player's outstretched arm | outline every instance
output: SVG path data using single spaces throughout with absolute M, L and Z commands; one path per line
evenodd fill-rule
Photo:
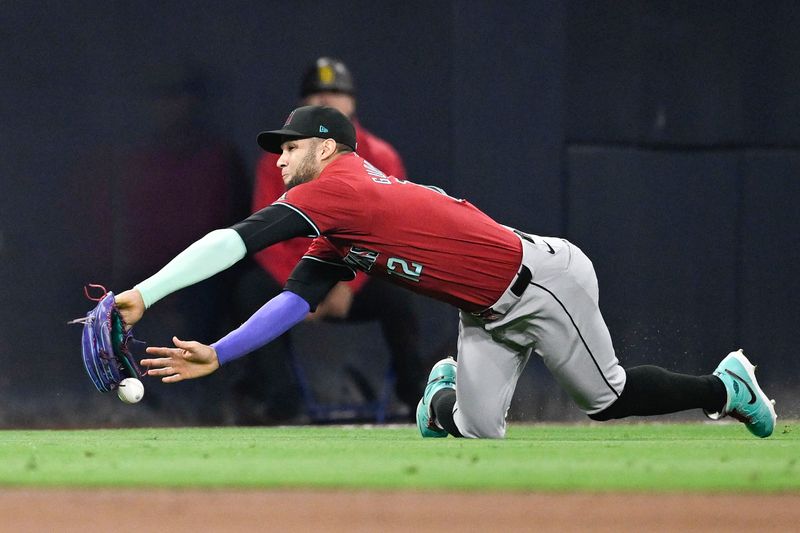
M 173 336 L 175 348 L 163 347 L 150 347 L 146 349 L 147 353 L 159 357 L 148 359 L 142 359 L 141 364 L 148 368 L 147 375 L 152 376 L 160 376 L 163 383 L 174 383 L 189 379 L 199 378 L 210 374 L 217 370 L 220 366 L 215 349 L 210 346 L 194 341 L 184 341 Z
M 178 255 L 154 275 L 138 284 L 134 287 L 140 294 L 146 309 L 165 296 L 183 288 L 204 280 L 228 268 L 246 256 L 245 244 L 237 232 L 230 228 L 212 231 L 192 244 Z
M 295 237 L 317 233 L 306 219 L 288 207 L 268 206 L 231 227 L 212 231 L 190 245 L 154 275 L 138 284 L 133 288 L 139 291 L 145 310 L 167 295 L 204 280 L 230 267 L 249 253 L 253 253 L 272 244 Z
M 147 353 L 159 357 L 141 360 L 141 365 L 148 368 L 147 376 L 160 376 L 163 383 L 173 383 L 205 376 L 214 372 L 224 363 L 247 354 L 277 337 L 302 320 L 309 310 L 309 304 L 296 294 L 286 291 L 266 304 L 241 326 L 210 346 L 194 341 L 183 341 L 173 336 L 175 348 L 163 347 L 147 347 Z
M 223 364 L 247 354 L 275 339 L 303 320 L 311 308 L 309 303 L 300 296 L 290 291 L 286 290 L 265 304 L 237 329 L 232 331 L 216 342 L 212 344 L 216 354 L 219 364 Z

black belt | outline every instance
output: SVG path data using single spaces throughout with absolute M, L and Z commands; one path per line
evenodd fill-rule
M 515 281 L 510 288 L 511 292 L 517 297 L 521 297 L 522 295 L 529 285 L 532 279 L 532 274 L 528 267 L 524 265 L 522 265 L 520 270 Z

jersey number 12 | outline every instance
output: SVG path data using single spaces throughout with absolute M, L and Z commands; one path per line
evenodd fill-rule
M 413 262 L 409 264 L 406 260 L 398 258 L 389 258 L 387 262 L 387 270 L 388 274 L 404 278 L 414 282 L 418 282 L 423 269 L 423 265 Z

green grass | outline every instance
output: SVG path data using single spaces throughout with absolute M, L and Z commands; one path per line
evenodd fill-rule
M 783 422 L 769 440 L 752 437 L 740 424 L 511 425 L 506 440 L 420 439 L 415 428 L 308 427 L 286 428 L 176 428 L 61 431 L 54 430 L 0 431 L 0 486 L 173 487 L 411 489 L 446 490 L 603 491 L 717 491 L 775 492 L 800 490 L 800 424 Z

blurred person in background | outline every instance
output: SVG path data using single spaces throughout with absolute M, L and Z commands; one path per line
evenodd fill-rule
M 116 171 L 111 190 L 114 213 L 111 282 L 113 286 L 126 286 L 155 269 L 199 237 L 217 227 L 235 222 L 248 214 L 251 188 L 242 159 L 234 145 L 216 131 L 210 118 L 210 77 L 198 66 L 170 65 L 156 68 L 151 74 L 145 97 L 152 125 L 146 141 L 126 154 Z M 152 320 L 142 324 L 139 335 L 151 343 L 168 338 L 176 330 L 203 336 L 212 335 L 230 326 L 227 285 L 236 273 L 232 271 L 225 277 L 200 283 L 185 294 L 177 294 L 167 299 Z M 175 414 L 177 422 L 197 423 L 196 414 L 207 410 L 196 409 Z M 148 394 L 145 399 L 159 409 L 169 409 L 174 402 Z M 173 392 L 191 394 L 188 389 Z
M 378 321 L 389 350 L 395 378 L 395 393 L 399 401 L 407 407 L 410 420 L 425 383 L 425 371 L 419 357 L 418 334 L 419 326 L 411 295 L 389 283 L 359 274 L 353 281 L 338 283 L 308 319 L 349 322 Z M 237 424 L 259 424 L 284 423 L 301 416 L 300 388 L 292 372 L 288 354 L 290 341 L 288 333 L 276 341 L 260 349 L 258 355 L 235 362 L 241 377 L 234 383 L 235 415 Z M 358 154 L 388 175 L 405 178 L 406 174 L 403 162 L 397 151 L 387 142 L 365 129 L 356 116 L 356 87 L 350 71 L 341 60 L 321 56 L 305 70 L 300 83 L 300 105 L 317 105 L 333 107 L 351 119 L 356 129 Z M 242 275 L 236 291 L 237 322 L 243 322 L 267 300 L 281 292 L 290 274 L 311 243 L 311 238 L 296 238 L 277 244 L 256 254 Z M 257 211 L 271 204 L 287 191 L 277 164 L 278 154 L 265 153 L 257 163 L 252 211 Z

